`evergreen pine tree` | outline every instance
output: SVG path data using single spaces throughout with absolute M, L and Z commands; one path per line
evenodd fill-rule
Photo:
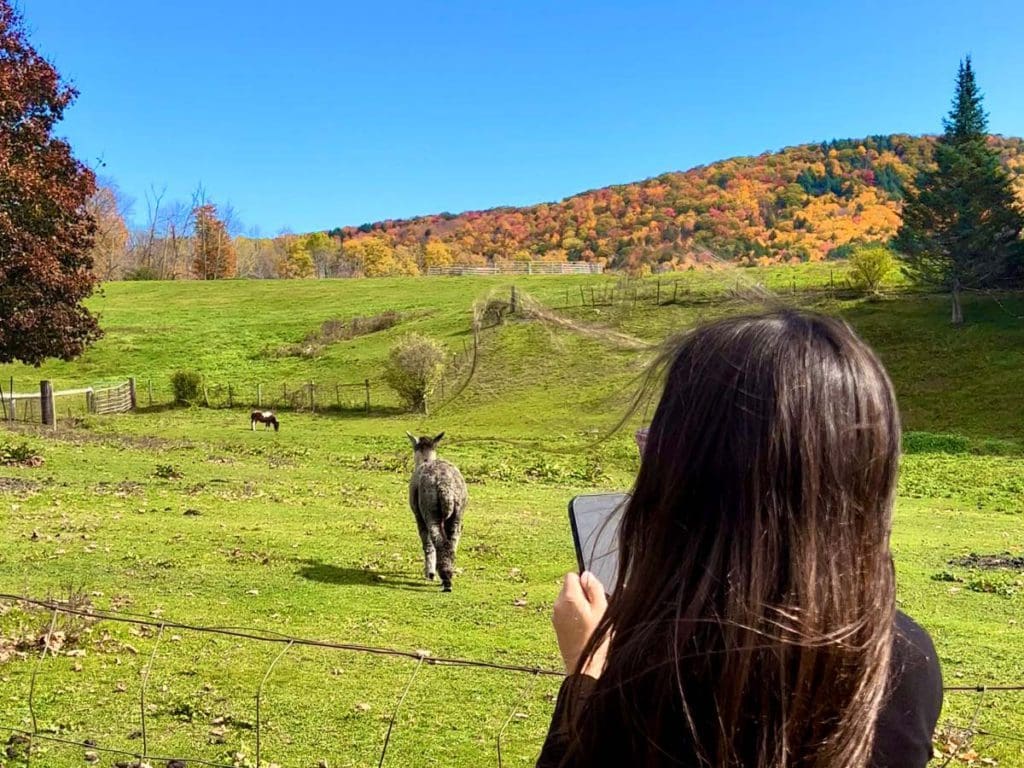
M 952 297 L 952 323 L 963 323 L 960 295 L 963 289 L 995 287 L 1004 284 L 1018 271 L 1024 252 L 1021 234 L 1024 229 L 1024 216 L 1015 197 L 1010 176 L 1001 163 L 997 152 L 987 145 L 987 117 L 981 106 L 982 97 L 968 56 L 960 65 L 952 108 L 944 123 L 945 132 L 935 145 L 935 167 L 919 175 L 915 189 L 906 191 L 902 225 L 894 242 L 903 255 L 903 271 L 915 282 L 950 290 Z

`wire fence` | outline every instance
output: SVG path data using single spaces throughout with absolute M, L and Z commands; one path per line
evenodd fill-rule
M 49 613 L 47 628 L 38 643 L 39 650 L 32 667 L 27 704 L 31 727 L 0 722 L 0 730 L 24 739 L 23 759 L 26 766 L 45 764 L 33 761 L 36 743 L 46 742 L 79 747 L 92 753 L 134 758 L 139 766 L 154 761 L 175 765 L 202 765 L 217 768 L 237 768 L 237 763 L 222 762 L 185 754 L 163 755 L 150 750 L 151 732 L 147 698 L 150 688 L 151 673 L 166 634 L 177 630 L 281 647 L 263 671 L 253 694 L 254 766 L 264 766 L 264 735 L 266 728 L 266 692 L 268 680 L 280 660 L 294 647 L 322 648 L 337 652 L 397 658 L 413 664 L 402 693 L 391 711 L 380 747 L 378 766 L 384 766 L 400 712 L 413 684 L 423 667 L 452 667 L 520 674 L 531 679 L 563 677 L 563 672 L 545 668 L 451 657 L 436 657 L 423 650 L 414 651 L 297 637 L 249 627 L 213 627 L 160 619 L 121 611 L 96 609 L 47 599 L 40 599 L 0 592 L 0 602 Z M 55 656 L 55 640 L 58 616 L 74 616 L 92 622 L 109 622 L 147 628 L 156 634 L 142 673 L 137 710 L 141 750 L 131 751 L 100 744 L 94 739 L 76 739 L 42 726 L 37 713 L 37 680 L 47 659 Z M 503 740 L 509 725 L 521 709 L 520 702 L 504 720 L 494 745 L 496 765 L 503 766 Z M 533 685 L 524 690 L 522 700 L 529 698 Z
M 497 275 L 544 275 L 603 274 L 604 265 L 588 262 L 497 261 L 489 265 L 456 264 L 445 267 L 428 267 L 427 276 L 474 276 Z
M 16 392 L 14 378 L 10 377 L 6 383 L 0 382 L 0 419 L 11 422 L 34 423 L 56 423 L 57 419 L 78 417 L 88 414 L 107 414 L 128 412 L 134 408 L 134 385 L 131 379 L 110 383 L 59 390 L 55 390 L 49 381 L 39 382 L 39 389 L 29 392 Z
M 550 668 L 448 657 L 434 657 L 427 652 L 305 638 L 249 627 L 214 627 L 160 619 L 117 610 L 105 610 L 71 603 L 0 592 L 0 602 L 49 613 L 49 621 L 32 668 L 27 703 L 31 728 L 0 722 L 0 730 L 23 740 L 25 766 L 32 766 L 35 745 L 44 742 L 79 747 L 92 753 L 133 758 L 136 762 L 127 765 L 140 767 L 156 760 L 170 766 L 202 765 L 217 768 L 237 768 L 238 763 L 214 761 L 190 755 L 162 755 L 150 750 L 150 727 L 147 702 L 151 673 L 164 637 L 170 631 L 183 631 L 281 647 L 266 666 L 253 693 L 254 766 L 264 766 L 264 734 L 266 726 L 266 693 L 268 681 L 278 662 L 295 647 L 310 647 L 337 652 L 396 658 L 411 663 L 412 667 L 402 692 L 387 718 L 388 724 L 380 744 L 378 768 L 384 766 L 398 718 L 412 686 L 423 669 L 433 667 L 453 667 L 518 674 L 530 679 L 518 702 L 498 730 L 494 745 L 495 765 L 503 768 L 503 740 L 509 726 L 541 678 L 562 678 L 564 673 Z M 109 622 L 145 628 L 156 635 L 142 673 L 138 704 L 141 750 L 133 751 L 99 744 L 93 739 L 75 739 L 41 726 L 36 704 L 37 680 L 46 660 L 55 656 L 55 630 L 60 615 L 76 617 L 91 622 Z M 999 732 L 978 725 L 979 716 L 986 699 L 996 693 L 1014 695 L 1024 693 L 1024 682 L 945 686 L 945 694 L 972 695 L 977 697 L 974 715 L 966 728 L 946 723 L 936 735 L 936 745 L 948 765 L 953 760 L 965 761 L 965 755 L 975 754 L 971 746 L 976 738 L 993 739 L 1012 744 L 1024 744 L 1024 734 Z

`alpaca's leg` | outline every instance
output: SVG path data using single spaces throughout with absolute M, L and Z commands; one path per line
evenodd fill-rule
M 430 534 L 419 512 L 415 511 L 415 516 L 424 554 L 424 577 L 431 580 L 435 579 L 436 569 L 436 552 L 434 544 Z
M 453 561 L 457 553 L 457 551 L 462 530 L 462 522 L 460 513 L 456 513 L 449 517 L 445 522 L 445 532 L 451 546 Z
M 443 591 L 451 591 L 452 587 L 452 580 L 454 573 L 454 554 L 450 542 L 443 540 L 438 547 L 438 573 L 439 573 Z
M 452 581 L 454 570 L 454 552 L 452 543 L 447 534 L 447 523 L 435 526 L 431 531 L 437 551 L 438 561 L 438 569 L 443 591 L 451 591 Z

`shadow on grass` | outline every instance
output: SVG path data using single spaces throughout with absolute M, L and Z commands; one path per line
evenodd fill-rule
M 405 574 L 371 571 L 363 568 L 345 567 L 313 560 L 302 561 L 302 565 L 295 574 L 305 579 L 321 583 L 342 586 L 370 586 L 421 591 L 440 588 L 436 582 L 409 579 Z

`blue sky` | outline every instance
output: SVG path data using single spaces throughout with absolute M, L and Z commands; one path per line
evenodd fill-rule
M 143 214 L 146 190 L 166 188 L 166 197 L 186 199 L 200 182 L 212 200 L 233 205 L 246 225 L 270 236 L 285 228 L 298 232 L 410 215 L 556 200 L 583 190 L 808 141 L 895 132 L 937 132 L 950 99 L 957 62 L 964 53 L 972 53 L 994 132 L 1024 136 L 1024 4 L 1018 0 L 963 2 L 618 2 L 338 2 L 318 0 L 19 0 L 34 43 L 82 93 L 61 128 L 81 158 L 115 179 Z

